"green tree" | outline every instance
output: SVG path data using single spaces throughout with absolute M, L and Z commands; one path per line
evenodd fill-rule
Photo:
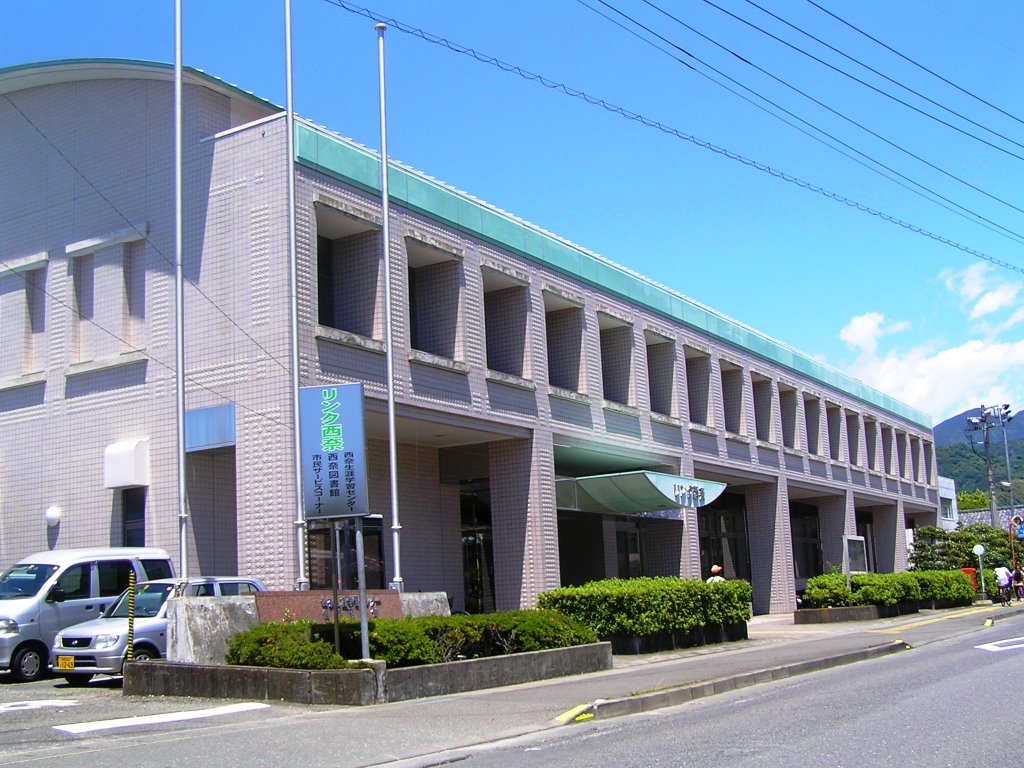
M 989 508 L 989 500 L 987 494 L 981 490 L 976 490 L 972 491 L 958 491 L 957 496 L 957 503 L 959 510 L 963 511 Z
M 915 570 L 953 570 L 967 567 L 978 568 L 978 558 L 973 552 L 974 546 L 980 543 L 985 547 L 984 564 L 989 579 L 992 570 L 998 562 L 1004 561 L 1008 566 L 1011 562 L 1024 563 L 1024 546 L 1014 537 L 1010 537 L 1008 530 L 992 527 L 982 522 L 950 531 L 928 526 L 916 529 L 914 545 L 910 554 L 910 565 Z

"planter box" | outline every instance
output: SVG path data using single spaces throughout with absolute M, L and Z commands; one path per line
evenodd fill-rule
M 618 633 L 608 638 L 614 654 L 625 655 L 636 655 L 688 648 L 702 645 L 743 640 L 748 639 L 747 622 L 726 625 L 709 625 L 688 631 L 669 631 L 643 636 Z
M 853 606 L 826 608 L 801 608 L 794 612 L 794 624 L 811 624 L 854 621 L 868 621 L 914 613 L 918 613 L 918 602 L 903 602 L 893 606 Z
M 954 608 L 971 606 L 973 602 L 972 598 L 965 598 L 957 600 L 955 599 L 927 600 L 923 600 L 919 601 L 919 609 L 924 610 L 933 610 Z
M 126 664 L 123 688 L 125 695 L 155 695 L 278 700 L 309 704 L 365 705 L 462 692 L 612 669 L 612 648 L 608 642 L 581 646 L 387 670 L 383 662 L 375 662 L 373 669 L 345 670 L 297 670 L 218 665 L 181 664 L 162 661 L 151 661 Z

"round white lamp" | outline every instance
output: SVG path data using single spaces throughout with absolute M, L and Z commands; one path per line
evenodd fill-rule
M 60 507 L 54 505 L 47 508 L 44 514 L 44 518 L 48 527 L 56 527 L 60 522 L 62 514 L 62 511 Z

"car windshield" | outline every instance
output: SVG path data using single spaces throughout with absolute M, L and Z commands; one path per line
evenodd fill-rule
M 134 600 L 134 617 L 139 618 L 149 618 L 157 615 L 173 588 L 174 584 L 142 584 L 136 590 Z M 103 616 L 107 618 L 129 618 L 129 606 L 128 593 L 126 590 Z
M 57 570 L 58 566 L 46 564 L 18 564 L 5 571 L 0 577 L 0 599 L 16 598 L 36 595 L 50 576 Z

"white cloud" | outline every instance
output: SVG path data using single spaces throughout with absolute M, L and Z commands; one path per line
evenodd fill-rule
M 877 349 L 878 341 L 883 335 L 900 332 L 910 327 L 906 321 L 884 325 L 885 317 L 879 312 L 869 312 L 852 318 L 849 322 L 840 332 L 840 338 L 851 347 L 866 355 L 874 355 Z
M 1021 306 L 1012 314 L 1010 318 L 1003 323 L 997 330 L 1000 331 L 1005 331 L 1024 321 L 1024 306 Z
M 1009 284 L 1003 284 L 983 294 L 975 304 L 970 313 L 970 319 L 975 320 L 1003 309 L 1017 304 L 1016 298 L 1021 285 Z
M 970 407 L 993 402 L 1010 402 L 1021 406 L 1022 389 L 1018 383 L 1024 372 L 1024 341 L 1005 343 L 972 340 L 957 346 L 945 349 L 924 346 L 905 351 L 893 351 L 882 357 L 872 354 L 862 356 L 847 371 L 865 383 L 932 416 L 936 423 Z
M 1018 408 L 1024 405 L 1024 341 L 1018 331 L 1013 338 L 999 338 L 1024 322 L 1024 307 L 1020 307 L 1018 297 L 1024 285 L 994 273 L 989 264 L 977 264 L 962 270 L 945 270 L 941 276 L 948 291 L 962 300 L 963 322 L 958 324 L 955 317 L 945 317 L 953 322 L 932 333 L 960 334 L 963 340 L 953 341 L 921 338 L 912 347 L 894 348 L 880 354 L 878 345 L 883 336 L 907 329 L 909 324 L 902 322 L 887 322 L 881 313 L 869 312 L 853 317 L 840 332 L 840 338 L 859 353 L 857 359 L 844 367 L 848 372 L 870 386 L 930 415 L 936 423 L 964 410 L 984 403 L 1007 402 Z
M 947 288 L 951 293 L 956 293 L 969 300 L 973 300 L 984 293 L 989 269 L 988 264 L 978 263 L 961 270 L 947 269 L 942 274 Z
M 968 318 L 973 321 L 1011 307 L 1017 306 L 1017 299 L 1022 287 L 1021 282 L 1007 281 L 1002 273 L 995 274 L 990 264 L 980 263 L 961 270 L 945 270 L 941 275 L 948 290 L 964 299 L 970 307 Z

